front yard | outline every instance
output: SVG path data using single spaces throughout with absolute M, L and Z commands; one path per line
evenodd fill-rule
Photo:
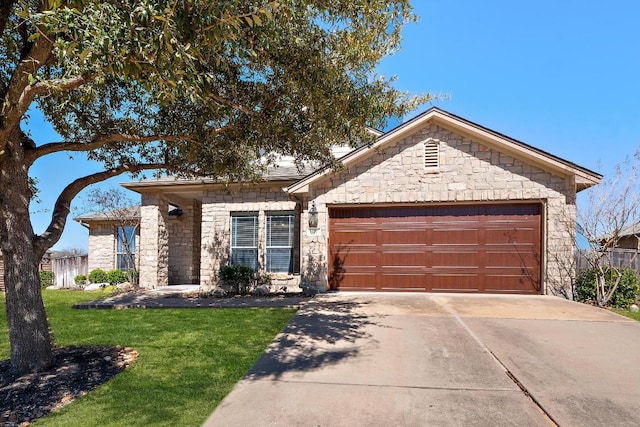
M 101 387 L 58 412 L 41 419 L 37 424 L 44 426 L 79 426 L 98 425 L 123 426 L 140 425 L 200 426 L 217 405 L 254 363 L 266 347 L 295 313 L 295 309 L 197 309 L 75 310 L 70 307 L 79 302 L 100 298 L 103 294 L 98 292 L 44 291 L 44 299 L 52 329 L 58 346 L 77 345 L 117 345 L 135 348 L 139 354 L 137 361 L 125 371 Z M 0 360 L 9 358 L 9 348 L 4 300 L 0 297 Z

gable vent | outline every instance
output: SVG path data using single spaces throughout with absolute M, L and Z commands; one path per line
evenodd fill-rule
M 438 142 L 432 140 L 424 143 L 424 165 L 426 170 L 433 171 L 437 171 L 439 168 L 439 146 Z

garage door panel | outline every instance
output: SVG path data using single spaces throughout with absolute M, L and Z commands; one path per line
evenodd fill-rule
M 409 229 L 381 230 L 378 238 L 380 243 L 384 245 L 391 244 L 413 244 L 424 245 L 428 238 L 428 234 L 424 228 L 420 230 L 411 228 Z
M 458 228 L 452 229 L 434 229 L 432 233 L 432 241 L 433 245 L 454 245 L 469 244 L 476 245 L 479 240 L 480 234 L 480 230 L 474 227 L 467 229 L 462 229 Z
M 480 254 L 476 251 L 473 252 L 469 251 L 448 251 L 442 252 L 434 250 L 429 258 L 430 262 L 433 267 L 441 266 L 454 267 L 477 267 L 480 262 Z
M 414 266 L 418 267 L 423 265 L 425 259 L 424 252 L 382 252 L 380 254 L 379 263 L 383 268 L 387 266 L 398 267 L 409 267 Z
M 540 204 L 525 205 L 444 206 L 341 208 L 330 209 L 329 235 L 330 255 L 330 272 L 337 270 L 341 275 L 331 273 L 333 289 L 392 290 L 411 290 L 461 292 L 539 293 L 541 273 L 541 227 Z
M 380 288 L 385 290 L 392 289 L 415 289 L 424 288 L 424 281 L 425 277 L 424 274 L 420 274 L 416 273 L 412 274 L 408 273 L 382 273 L 380 277 L 382 281 L 380 284 Z

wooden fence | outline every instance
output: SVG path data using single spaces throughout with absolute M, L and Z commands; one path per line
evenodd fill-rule
M 620 249 L 618 250 L 609 252 L 607 255 L 610 264 L 607 260 L 604 264 L 611 265 L 618 268 L 629 268 L 633 269 L 640 274 L 640 254 L 636 254 L 637 251 Z M 576 267 L 577 273 L 591 268 L 587 260 L 586 254 L 586 250 L 579 250 L 576 255 Z
M 81 274 L 88 275 L 88 255 L 83 256 L 75 256 L 71 257 L 55 258 L 51 260 L 52 267 L 55 277 L 55 285 L 66 288 L 75 286 L 75 282 L 74 280 L 76 276 Z

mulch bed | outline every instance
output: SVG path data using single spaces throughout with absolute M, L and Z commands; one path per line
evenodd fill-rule
M 82 347 L 66 347 L 53 350 L 56 362 L 52 370 L 17 377 L 11 370 L 9 360 L 0 361 L 0 427 L 28 426 L 37 419 L 70 403 L 89 392 L 121 372 L 137 359 L 137 353 L 134 349 L 115 346 L 84 346 Z

